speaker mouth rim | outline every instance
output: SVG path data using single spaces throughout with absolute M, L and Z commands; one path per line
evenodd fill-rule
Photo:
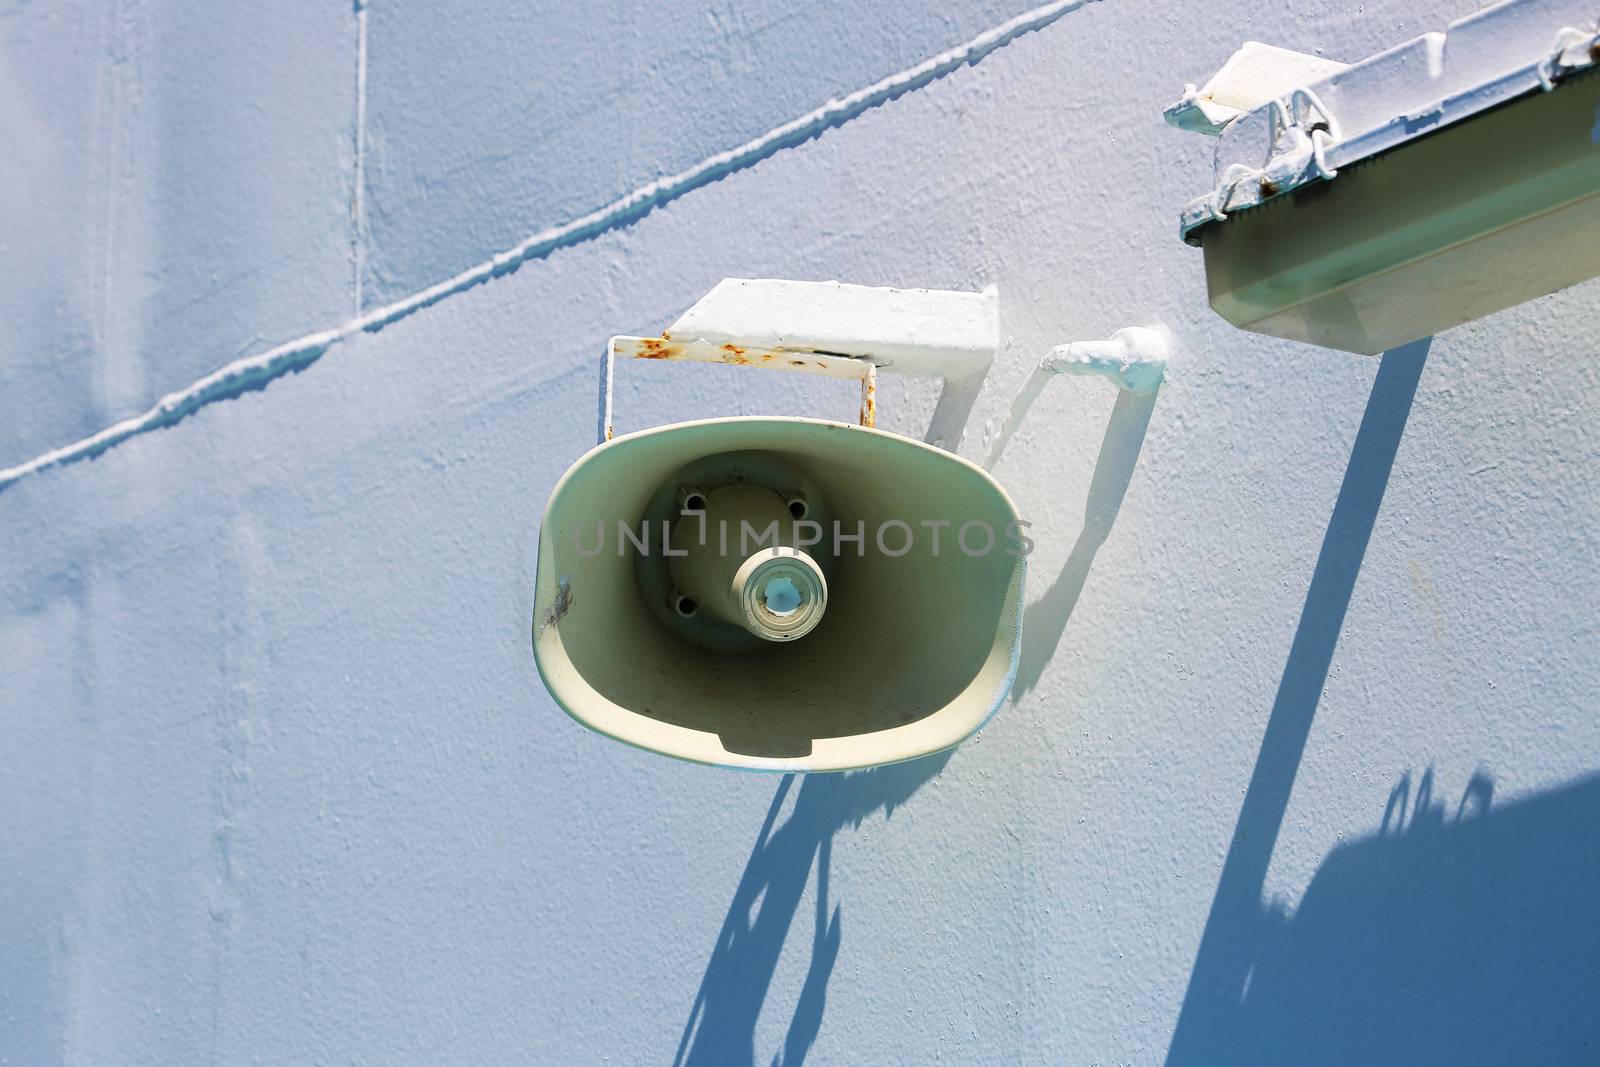
M 715 735 L 646 716 L 612 701 L 582 679 L 563 649 L 560 615 L 578 596 L 563 597 L 558 583 L 564 576 L 555 565 L 555 516 L 570 486 L 583 477 L 583 468 L 608 448 L 692 430 L 809 427 L 831 434 L 859 435 L 891 442 L 905 449 L 933 454 L 979 478 L 1015 518 L 1017 510 L 1010 494 L 996 476 L 969 459 L 910 436 L 836 420 L 789 416 L 754 415 L 705 418 L 641 428 L 588 448 L 555 482 L 543 510 L 539 532 L 530 635 L 536 676 L 556 706 L 579 725 L 629 747 L 688 763 L 754 773 L 832 772 L 878 767 L 928 756 L 961 744 L 987 725 L 1005 703 L 1018 673 L 1028 557 L 1016 559 L 999 621 L 1008 632 L 1002 659 L 975 680 L 964 710 L 873 733 L 823 738 L 810 756 L 769 756 L 722 749 Z M 729 443 L 728 450 L 771 447 L 764 438 L 759 444 Z

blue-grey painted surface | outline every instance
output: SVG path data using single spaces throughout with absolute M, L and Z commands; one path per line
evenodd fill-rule
M 468 9 L 406 0 L 382 6 L 370 21 L 368 201 L 371 240 L 367 260 L 370 300 L 387 303 L 456 273 L 542 228 L 559 225 L 652 180 L 672 175 L 836 98 L 953 47 L 1029 7 L 1024 0 L 976 0 L 940 10 L 909 0 L 791 5 L 671 0 L 659 3 L 504 5 Z
M 304 369 L 219 396 L 179 421 L 7 485 L 0 505 L 0 1063 L 950 1063 L 1581 1062 L 1594 1056 L 1600 659 L 1600 319 L 1594 282 L 1372 360 L 1233 331 L 1206 309 L 1199 256 L 1176 239 L 1176 210 L 1206 182 L 1208 142 L 1161 126 L 1160 108 L 1248 37 L 1354 59 L 1466 13 L 1464 2 L 1354 9 L 1294 1 L 1163 10 L 1103 0 L 725 177 L 332 345 Z M 650 5 L 454 21 L 378 1 L 367 7 L 369 157 L 355 165 L 357 13 L 340 4 L 181 16 L 160 3 L 68 16 L 29 3 L 0 7 L 2 77 L 50 106 L 26 115 L 67 161 L 127 135 L 169 165 L 117 190 L 158 257 L 106 273 L 108 246 L 74 206 L 95 185 L 66 165 L 4 165 L 5 307 L 7 464 L 65 443 L 267 343 L 338 328 L 354 314 L 355 235 L 368 234 L 369 302 L 390 301 L 969 38 L 1021 11 L 979 7 L 938 19 L 915 10 L 666 14 L 660 31 L 710 67 L 805 71 L 790 80 L 724 78 L 697 96 L 676 53 L 604 41 L 654 25 Z M 980 457 L 1033 363 L 1053 345 L 1144 322 L 1172 329 L 1175 357 L 1154 401 L 1063 378 L 1045 392 L 996 467 L 1037 539 L 1016 697 L 976 739 L 944 758 L 872 772 L 789 780 L 677 764 L 583 733 L 544 697 L 527 646 L 537 522 L 550 487 L 592 438 L 596 359 L 611 333 L 652 333 L 729 274 L 1000 290 L 1007 345 L 968 425 L 964 453 Z M 749 370 L 637 366 L 618 381 L 621 428 L 710 413 L 852 413 L 848 384 L 752 380 Z M 131 12 L 158 23 L 188 63 L 149 67 L 141 99 L 198 98 L 216 124 L 90 124 L 122 69 L 71 27 Z M 126 360 L 117 321 L 68 314 L 100 286 L 114 312 L 189 323 Z M 896 383 L 880 397 L 885 424 L 920 435 L 933 392 Z M 106 366 L 132 367 L 144 391 L 101 393 Z M 258 272 L 240 294 L 209 288 L 212 271 Z M 371 214 L 350 221 L 358 170 Z M 537 181 L 516 161 L 560 156 Z
M 59 5 L 0 0 L 0 323 L 0 466 L 9 466 L 127 416 L 233 358 L 269 347 L 348 313 L 352 300 L 353 20 L 345 4 L 289 0 L 219 12 L 208 6 L 135 0 Z

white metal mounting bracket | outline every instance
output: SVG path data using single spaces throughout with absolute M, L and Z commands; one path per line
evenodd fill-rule
M 881 288 L 830 282 L 724 279 L 657 338 L 618 336 L 609 341 L 602 368 L 599 438 L 602 443 L 613 437 L 612 388 L 616 360 L 632 358 L 761 367 L 859 380 L 861 391 L 860 425 L 876 425 L 876 371 L 944 380 L 944 389 L 928 433 L 928 442 L 950 450 L 958 446 L 964 418 L 999 348 L 998 297 L 992 288 L 976 293 L 935 290 Z
M 1223 67 L 1198 90 L 1193 84 L 1186 85 L 1183 96 L 1164 110 L 1165 121 L 1178 128 L 1215 136 L 1236 118 L 1283 96 L 1292 90 L 1321 80 L 1348 68 L 1345 64 L 1320 57 L 1248 40 L 1234 53 Z
M 1315 178 L 1332 179 L 1338 172 L 1327 163 L 1326 151 L 1339 140 L 1339 121 L 1311 89 L 1299 88 L 1289 93 L 1288 104 L 1276 98 L 1267 102 L 1269 141 L 1265 160 L 1258 168 L 1242 163 L 1231 163 L 1223 172 L 1209 199 L 1209 209 L 1213 220 L 1226 219 L 1228 210 L 1233 207 L 1235 194 L 1242 184 L 1253 183 L 1258 200 L 1297 186 Z

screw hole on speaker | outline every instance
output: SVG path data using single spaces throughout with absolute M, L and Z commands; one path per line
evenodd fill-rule
M 679 615 L 686 618 L 694 616 L 698 610 L 698 603 L 693 598 L 685 596 L 679 596 L 675 603 L 676 610 Z
M 788 510 L 793 519 L 798 520 L 803 520 L 809 515 L 809 508 L 805 499 L 801 497 L 791 497 L 787 503 Z
M 683 510 L 690 512 L 702 512 L 706 510 L 707 502 L 705 495 L 697 491 L 691 491 L 683 498 Z

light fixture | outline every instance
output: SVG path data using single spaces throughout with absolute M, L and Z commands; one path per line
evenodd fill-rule
M 1361 353 L 1376 353 L 1600 275 L 1600 26 L 1591 0 L 1510 0 L 1350 66 L 1248 42 L 1213 79 L 1166 110 L 1169 123 L 1218 136 L 1213 188 L 1182 211 L 1181 235 L 1204 251 L 1209 299 L 1216 312 L 1243 329 Z

